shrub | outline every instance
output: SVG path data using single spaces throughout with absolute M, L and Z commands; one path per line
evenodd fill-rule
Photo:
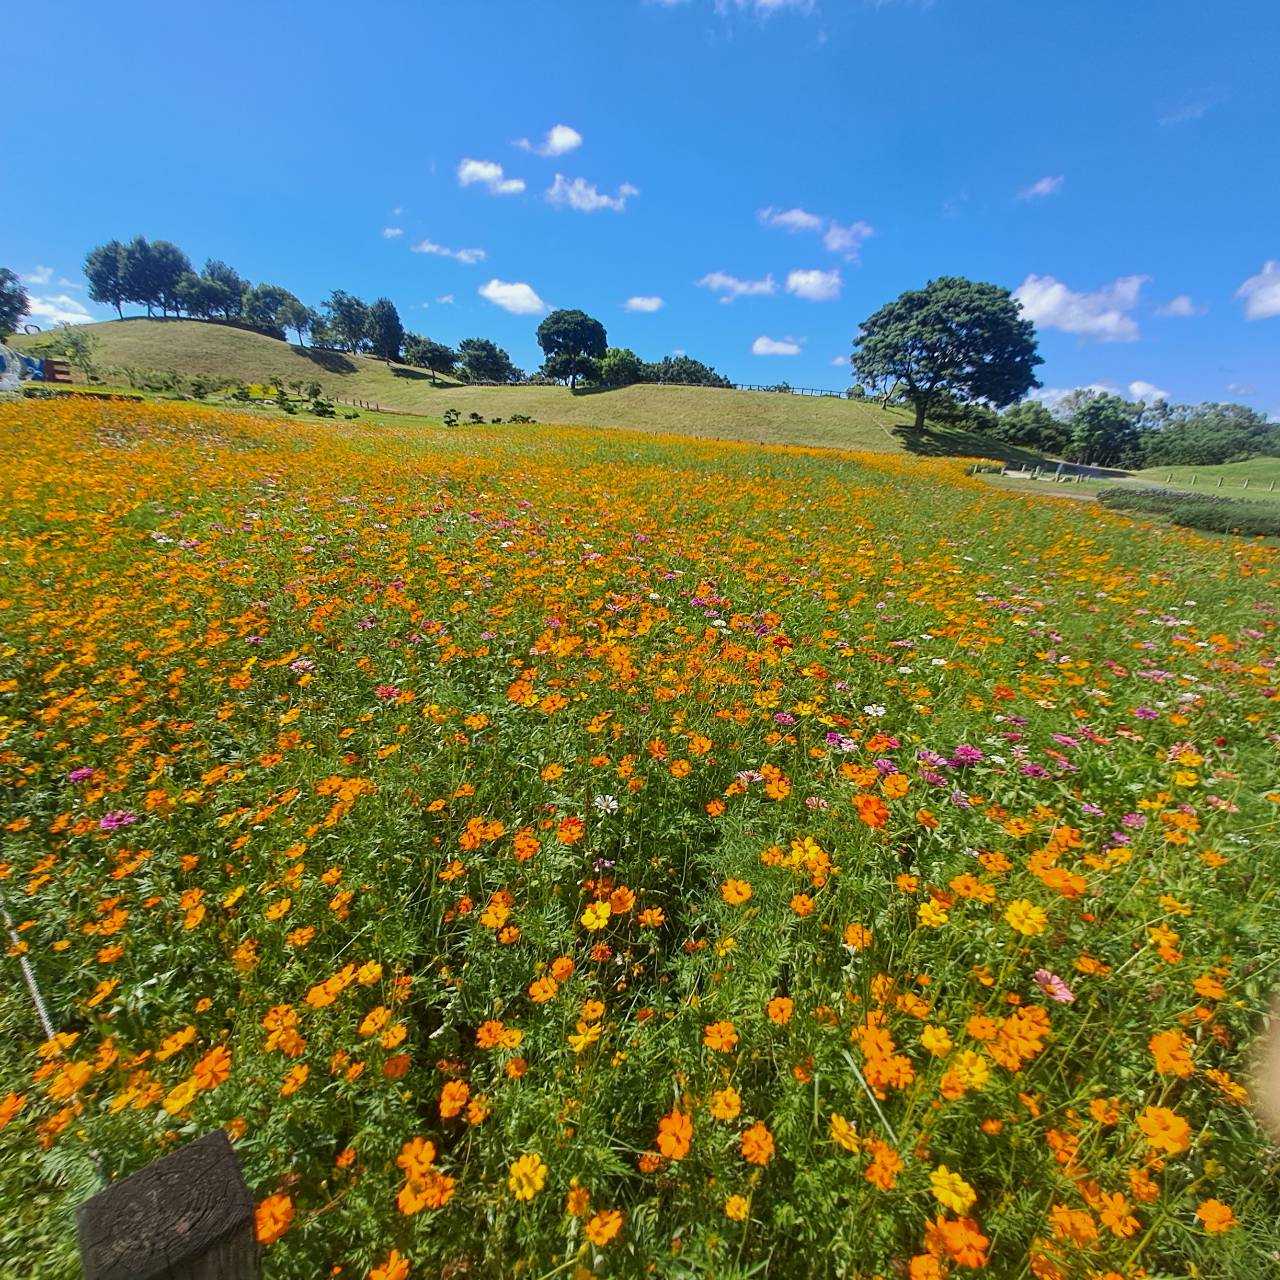
M 1116 487 L 1102 490 L 1097 495 L 1099 503 L 1109 508 L 1130 512 L 1163 516 L 1176 525 L 1205 531 L 1243 535 L 1280 537 L 1280 510 L 1267 504 L 1214 495 L 1196 494 L 1165 488 L 1135 489 Z

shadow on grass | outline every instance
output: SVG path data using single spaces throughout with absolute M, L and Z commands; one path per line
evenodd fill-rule
M 312 347 L 297 346 L 293 349 L 329 373 L 344 374 L 356 372 L 357 366 L 348 356 L 340 352 Z
M 900 441 L 905 451 L 919 456 L 938 457 L 980 457 L 1033 466 L 1046 464 L 1043 456 L 1027 449 L 988 437 L 946 427 L 935 427 L 921 431 L 908 424 L 891 427 L 892 435 Z

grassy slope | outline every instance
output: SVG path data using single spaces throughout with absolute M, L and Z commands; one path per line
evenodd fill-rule
M 520 412 L 543 422 L 636 429 L 751 442 L 952 455 L 1036 459 L 1024 451 L 960 431 L 932 430 L 916 438 L 908 429 L 908 413 L 840 399 L 688 387 L 641 386 L 574 394 L 561 387 L 488 388 L 434 385 L 424 371 L 335 352 L 312 351 L 232 327 L 191 321 L 130 319 L 88 326 L 96 342 L 94 356 L 99 367 L 171 370 L 250 382 L 319 382 L 327 395 L 376 403 L 382 407 L 437 417 L 449 408 L 505 418 Z M 30 346 L 33 340 L 18 338 L 15 346 Z

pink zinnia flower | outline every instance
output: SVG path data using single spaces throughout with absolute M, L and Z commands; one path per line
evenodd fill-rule
M 1064 980 L 1057 975 L 1045 969 L 1038 969 L 1034 975 L 1034 979 L 1042 991 L 1051 999 L 1060 1003 L 1073 1003 L 1075 999 L 1075 994 Z

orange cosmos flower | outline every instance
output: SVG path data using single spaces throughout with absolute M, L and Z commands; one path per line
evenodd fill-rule
M 383 1263 L 371 1269 L 369 1273 L 369 1280 L 406 1280 L 410 1273 L 410 1263 L 393 1247 Z
M 657 1145 L 663 1156 L 673 1160 L 680 1160 L 687 1154 L 690 1148 L 693 1134 L 693 1128 L 690 1116 L 678 1110 L 674 1110 L 660 1119 L 658 1129 Z
M 1175 1112 L 1164 1107 L 1147 1106 L 1138 1118 L 1138 1124 L 1153 1149 L 1173 1155 L 1180 1154 L 1189 1148 L 1190 1127 L 1186 1121 Z
M 597 1213 L 591 1218 L 586 1227 L 586 1235 L 591 1242 L 599 1247 L 605 1246 L 620 1234 L 623 1224 L 623 1214 L 617 1210 L 606 1210 Z
M 731 1052 L 738 1042 L 738 1036 L 732 1022 L 726 1021 L 719 1021 L 705 1026 L 704 1031 L 703 1044 L 714 1051 L 723 1052 Z
M 1219 1200 L 1210 1198 L 1202 1201 L 1197 1209 L 1196 1214 L 1206 1232 L 1213 1234 L 1226 1232 L 1238 1223 L 1232 1208 Z
M 775 1152 L 774 1138 L 765 1124 L 761 1121 L 757 1121 L 742 1134 L 740 1142 L 741 1155 L 746 1162 L 763 1167 L 769 1163 Z
M 288 1229 L 294 1217 L 294 1207 L 291 1197 L 286 1194 L 276 1194 L 267 1197 L 256 1206 L 255 1215 L 256 1238 L 262 1245 L 270 1245 L 283 1236 Z

